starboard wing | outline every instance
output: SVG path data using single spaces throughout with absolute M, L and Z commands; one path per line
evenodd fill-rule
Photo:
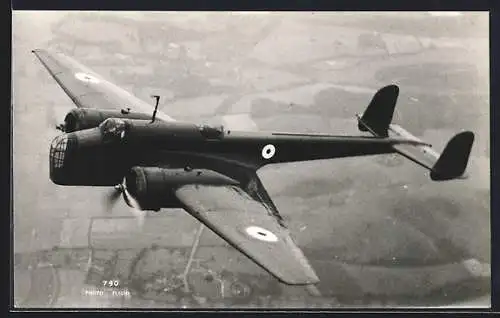
M 266 205 L 261 202 L 256 201 L 238 186 L 187 185 L 176 190 L 176 196 L 183 203 L 185 210 L 208 227 L 231 245 L 263 268 L 284 283 L 292 285 L 305 285 L 317 283 L 319 279 L 306 258 L 294 242 L 288 230 L 280 224 Z
M 32 51 L 59 85 L 75 104 L 78 108 L 87 108 L 114 109 L 118 110 L 128 108 L 135 112 L 139 112 L 148 114 L 152 113 L 153 107 L 130 93 L 107 80 L 100 75 L 75 60 L 63 54 L 40 49 L 37 49 Z M 158 110 L 156 117 L 162 120 L 169 121 L 174 120 Z

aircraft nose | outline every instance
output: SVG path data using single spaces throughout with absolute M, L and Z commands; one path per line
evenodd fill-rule
M 68 134 L 63 134 L 56 137 L 53 140 L 50 147 L 49 157 L 50 177 L 53 182 L 57 184 L 64 184 L 66 174 L 68 158 L 75 146 L 76 142 L 76 138 L 72 132 Z

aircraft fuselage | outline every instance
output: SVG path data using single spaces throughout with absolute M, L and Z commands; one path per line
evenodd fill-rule
M 224 131 L 222 127 L 201 126 L 189 123 L 137 120 L 124 120 L 111 118 L 105 121 L 98 127 L 67 133 L 54 141 L 51 148 L 52 155 L 59 146 L 61 154 L 59 156 L 51 155 L 51 177 L 54 182 L 60 184 L 68 184 L 63 179 L 69 179 L 77 185 L 98 185 L 107 186 L 116 184 L 124 177 L 124 172 L 135 166 L 161 166 L 173 168 L 203 168 L 225 173 L 238 167 L 250 167 L 257 169 L 267 164 L 336 158 L 352 156 L 389 153 L 393 152 L 392 145 L 399 140 L 362 137 L 263 132 Z M 66 146 L 62 150 L 61 143 Z M 81 178 L 81 182 L 76 181 Z

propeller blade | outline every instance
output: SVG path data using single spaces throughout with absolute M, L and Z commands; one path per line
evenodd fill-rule
M 111 211 L 114 206 L 118 200 L 118 199 L 122 194 L 126 203 L 131 209 L 131 211 L 138 223 L 139 228 L 143 228 L 146 213 L 141 207 L 139 203 L 127 189 L 125 179 L 121 183 L 115 186 L 113 190 L 107 198 L 107 211 Z
M 139 227 L 142 228 L 144 224 L 144 220 L 146 215 L 146 212 L 142 210 L 139 204 L 135 198 L 130 194 L 126 188 L 125 186 L 123 189 L 123 194 L 125 199 L 132 209 L 131 210 L 132 214 L 136 217 L 138 224 Z
M 47 122 L 50 127 L 55 127 L 58 125 L 56 113 L 53 107 L 51 106 L 47 107 L 46 108 L 46 118 Z
M 55 106 L 48 106 L 50 107 L 46 107 L 46 121 L 50 128 L 56 128 L 56 130 L 60 130 L 60 131 L 64 132 L 64 123 L 61 122 L 59 118 L 61 118 L 60 117 L 57 110 L 56 112 Z
M 109 212 L 111 211 L 116 204 L 121 195 L 121 190 L 116 188 L 114 188 L 109 194 L 106 198 L 106 211 Z

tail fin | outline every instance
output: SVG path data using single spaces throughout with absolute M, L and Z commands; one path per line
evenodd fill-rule
M 367 108 L 361 117 L 358 114 L 358 128 L 362 131 L 369 131 L 374 135 L 378 137 L 388 137 L 388 133 L 389 125 L 391 124 L 393 116 L 399 93 L 399 89 L 397 85 L 389 85 L 380 89 L 376 92 Z
M 392 146 L 395 151 L 425 168 L 431 171 L 430 176 L 433 181 L 444 181 L 463 177 L 467 166 L 474 139 L 474 133 L 469 131 L 459 133 L 449 140 L 441 155 L 432 149 L 430 144 L 424 142 L 400 126 L 395 124 L 391 124 L 399 92 L 399 88 L 395 85 L 390 85 L 382 88 L 375 94 L 366 110 L 362 116 L 357 115 L 358 121 L 358 128 L 362 131 L 368 131 L 376 137 L 385 138 L 393 135 L 420 143 L 412 145 L 408 144 L 397 144 Z
M 448 142 L 441 155 L 432 168 L 430 176 L 433 181 L 441 181 L 453 179 L 463 176 L 466 169 L 473 143 L 474 139 L 474 132 L 466 131 L 457 134 Z

